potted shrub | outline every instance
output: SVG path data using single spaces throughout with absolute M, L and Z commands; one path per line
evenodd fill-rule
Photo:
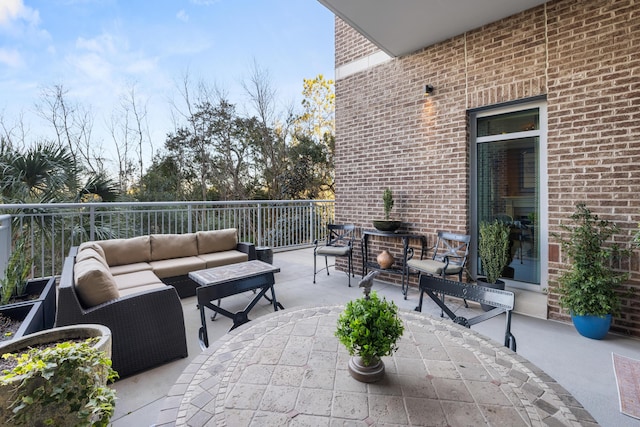
M 351 356 L 348 366 L 349 373 L 357 380 L 364 382 L 372 382 L 380 380 L 384 375 L 384 364 L 381 358 L 390 355 L 397 350 L 397 340 L 403 335 L 404 327 L 398 316 L 398 308 L 394 302 L 379 298 L 375 291 L 370 292 L 371 282 L 378 271 L 372 271 L 361 282 L 360 286 L 365 288 L 364 297 L 349 301 L 339 317 L 335 334 L 339 341 L 344 345 Z
M 611 325 L 612 316 L 620 312 L 620 296 L 618 291 L 623 283 L 628 278 L 628 274 L 614 269 L 613 264 L 622 258 L 628 256 L 630 252 L 610 239 L 620 230 L 617 225 L 607 220 L 603 220 L 593 213 L 583 204 L 577 204 L 575 212 L 571 215 L 572 225 L 560 224 L 560 228 L 567 233 L 563 235 L 553 233 L 561 244 L 563 254 L 571 264 L 570 269 L 560 275 L 558 289 L 560 306 L 569 312 L 575 327 L 581 335 L 595 339 L 601 339 L 605 337 Z
M 510 245 L 510 228 L 508 224 L 498 220 L 491 222 L 481 222 L 479 230 L 480 237 L 478 243 L 478 254 L 481 260 L 482 266 L 482 270 L 486 277 L 478 277 L 477 281 L 480 285 L 497 289 L 504 289 L 505 283 L 499 279 L 511 260 Z M 490 310 L 492 306 L 481 305 L 484 310 Z
M 377 230 L 387 232 L 395 232 L 401 225 L 401 221 L 391 219 L 390 214 L 394 204 L 393 194 L 391 188 L 386 188 L 383 192 L 383 197 L 382 195 L 384 214 L 384 220 L 374 220 L 373 223 L 374 226 Z
M 26 246 L 26 239 L 21 236 L 15 242 L 4 273 L 0 279 L 0 341 L 11 339 L 42 330 L 52 328 L 55 321 L 56 300 L 55 277 L 27 280 L 33 265 Z M 5 330 L 4 326 L 10 323 L 16 323 L 15 327 L 11 327 L 9 331 Z
M 25 251 L 26 241 L 25 237 L 19 237 L 15 243 L 3 275 L 0 279 L 0 305 L 7 305 L 11 300 L 24 294 L 27 282 L 27 278 L 31 269 L 32 263 L 30 258 Z
M 111 368 L 111 335 L 109 329 L 101 325 L 79 325 L 51 329 L 33 334 L 0 346 L 3 368 L 0 378 L 0 425 L 14 425 L 107 426 L 114 409 L 115 391 L 106 386 L 107 382 L 116 379 L 117 375 Z

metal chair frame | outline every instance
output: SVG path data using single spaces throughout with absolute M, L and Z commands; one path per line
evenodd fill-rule
M 443 231 L 438 231 L 436 244 L 430 248 L 422 248 L 420 260 L 424 259 L 429 251 L 433 250 L 432 260 L 438 261 L 444 263 L 442 270 L 441 277 L 446 279 L 446 276 L 457 275 L 460 282 L 462 281 L 462 277 L 467 261 L 470 247 L 471 235 L 466 235 Z M 455 273 L 446 274 L 450 264 L 460 266 L 460 271 Z M 424 275 L 432 276 L 430 272 L 411 267 L 419 272 L 419 280 Z M 466 299 L 464 301 L 465 307 L 468 307 Z M 441 317 L 445 314 L 441 312 Z M 444 301 L 444 294 L 442 298 Z
M 325 245 L 319 246 L 318 238 L 314 242 L 314 274 L 313 283 L 316 284 L 316 274 L 323 270 L 327 270 L 327 275 L 329 275 L 329 267 L 336 265 L 328 265 L 328 256 L 338 257 L 346 256 L 348 260 L 348 270 L 346 273 L 348 277 L 348 286 L 351 286 L 350 279 L 355 276 L 353 266 L 353 246 L 355 231 L 355 225 L 351 224 L 328 224 Z M 316 256 L 325 256 L 325 267 L 318 270 Z M 346 252 L 341 250 L 347 248 Z
M 514 292 L 448 280 L 440 277 L 425 275 L 420 277 L 419 287 L 420 291 L 419 305 L 414 310 L 420 312 L 422 308 L 423 296 L 425 291 L 433 301 L 456 323 L 469 328 L 473 325 L 489 319 L 506 312 L 505 336 L 504 343 L 505 347 L 509 347 L 512 351 L 516 352 L 516 340 L 511 331 L 511 319 L 515 301 Z M 438 294 L 447 295 L 477 302 L 493 307 L 491 310 L 469 319 L 455 314 L 444 302 L 444 298 L 440 298 Z

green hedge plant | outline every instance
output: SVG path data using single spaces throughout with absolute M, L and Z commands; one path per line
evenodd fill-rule
M 618 292 L 622 284 L 628 279 L 628 274 L 613 268 L 621 258 L 629 256 L 630 251 L 622 248 L 619 244 L 613 241 L 612 237 L 619 232 L 619 227 L 610 221 L 604 220 L 595 215 L 583 204 L 577 204 L 575 212 L 570 216 L 572 224 L 561 224 L 560 228 L 566 232 L 562 235 L 555 233 L 554 235 L 560 242 L 564 256 L 569 260 L 571 267 L 558 278 L 559 305 L 574 315 L 589 315 L 602 317 L 610 314 L 617 315 L 620 310 L 620 296 Z

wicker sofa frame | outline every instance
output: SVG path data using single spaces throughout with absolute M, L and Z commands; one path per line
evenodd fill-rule
M 175 288 L 168 286 L 164 289 L 145 291 L 130 295 L 89 308 L 83 307 L 75 290 L 73 275 L 76 247 L 72 249 L 65 261 L 58 288 L 58 309 L 56 319 L 56 326 L 90 323 L 103 324 L 112 331 L 112 365 L 122 379 L 133 374 L 188 355 L 182 306 Z

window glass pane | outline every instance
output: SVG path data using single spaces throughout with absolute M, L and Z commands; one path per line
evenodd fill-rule
M 539 129 L 539 111 L 537 108 L 528 110 L 521 111 L 486 117 L 477 119 L 477 137 L 505 134 L 519 132 L 530 131 Z
M 508 224 L 510 228 L 511 261 L 508 268 L 503 272 L 503 276 L 517 281 L 534 284 L 540 284 L 539 228 L 536 223 L 539 209 L 538 184 L 538 153 L 539 137 L 532 137 L 482 143 L 477 145 L 477 200 L 478 224 L 484 221 L 500 220 Z M 477 264 L 481 271 L 481 263 Z

